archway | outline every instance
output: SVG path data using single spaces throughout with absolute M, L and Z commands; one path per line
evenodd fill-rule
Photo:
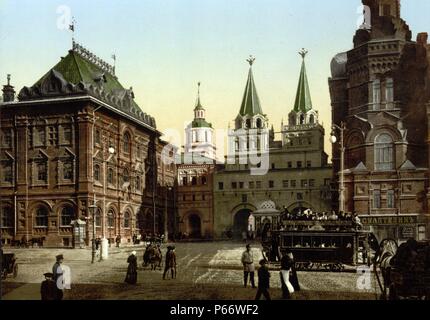
M 235 214 L 234 218 L 233 231 L 234 237 L 239 238 L 240 238 L 243 232 L 247 232 L 248 229 L 249 219 L 250 216 L 252 211 L 249 209 L 242 209 Z
M 193 214 L 188 217 L 188 223 L 189 237 L 192 238 L 196 239 L 201 238 L 202 234 L 201 229 L 201 220 L 198 214 Z

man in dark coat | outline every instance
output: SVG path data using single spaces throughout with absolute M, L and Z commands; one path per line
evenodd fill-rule
M 166 278 L 166 275 L 170 269 L 171 273 L 171 278 L 174 279 L 176 278 L 176 260 L 175 247 L 171 246 L 168 246 L 168 250 L 166 254 L 165 265 L 165 267 L 163 275 L 163 280 L 167 279 Z
M 57 296 L 57 287 L 55 281 L 53 281 L 53 274 L 51 273 L 45 273 L 44 276 L 45 276 L 45 280 L 41 283 L 41 287 L 40 291 L 41 295 L 41 300 L 46 300 L 51 301 L 56 300 Z
M 116 247 L 119 248 L 120 246 L 121 240 L 121 236 L 119 235 L 118 234 L 115 240 L 116 242 Z
M 267 300 L 271 300 L 269 292 L 270 284 L 270 273 L 266 265 L 266 260 L 261 260 L 260 263 L 260 267 L 258 271 L 258 288 L 255 300 L 260 300 L 262 294 L 266 299 Z
M 53 280 L 56 284 L 56 300 L 62 300 L 63 298 L 63 284 L 64 286 L 63 271 L 61 265 L 63 262 L 64 258 L 62 254 L 56 256 L 56 262 L 53 266 L 52 271 L 53 276 Z

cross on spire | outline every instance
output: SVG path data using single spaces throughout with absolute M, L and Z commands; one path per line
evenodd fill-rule
M 252 66 L 254 63 L 256 59 L 251 54 L 248 59 L 246 61 L 248 62 L 251 67 L 252 67 Z
M 308 53 L 308 49 L 307 51 L 305 48 L 302 48 L 300 52 L 299 50 L 299 54 L 301 55 L 302 59 L 306 59 L 305 58 Z

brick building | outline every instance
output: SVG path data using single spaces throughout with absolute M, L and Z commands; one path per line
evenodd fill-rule
M 400 0 L 363 0 L 363 4 L 370 8 L 370 15 L 366 15 L 366 20 L 354 36 L 354 48 L 346 52 L 336 55 L 331 64 L 332 76 L 329 80 L 332 108 L 333 123 L 340 127 L 344 125 L 345 156 L 344 185 L 345 210 L 359 213 L 365 225 L 371 228 L 381 240 L 388 237 L 402 240 L 411 237 L 423 239 L 429 236 L 428 220 L 429 216 L 429 156 L 430 72 L 430 51 L 426 33 L 418 34 L 416 41 L 412 40 L 412 33 L 400 14 Z M 341 146 L 337 142 L 333 147 L 333 164 L 335 176 L 340 177 Z
M 161 153 L 166 143 L 160 139 L 161 134 L 156 128 L 155 119 L 142 111 L 135 102 L 132 88 L 126 90 L 116 78 L 114 68 L 74 41 L 72 50 L 31 87 L 23 87 L 16 101 L 14 88 L 9 83 L 3 87 L 3 101 L 1 105 L 1 138 L 0 161 L 1 221 L 2 241 L 7 244 L 14 240 L 42 239 L 46 246 L 72 246 L 74 238 L 71 221 L 79 219 L 86 222 L 85 239 L 87 245 L 92 237 L 94 200 L 96 205 L 95 212 L 96 236 L 112 240 L 119 234 L 124 242 L 130 242 L 134 233 L 162 233 L 168 228 L 173 232 L 175 218 L 173 192 L 168 190 L 175 185 L 176 169 L 174 165 L 164 165 L 161 161 Z

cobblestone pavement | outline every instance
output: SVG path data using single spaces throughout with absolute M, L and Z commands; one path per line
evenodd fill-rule
M 243 276 L 240 258 L 244 249 L 242 243 L 182 243 L 176 244 L 178 278 L 174 280 L 162 280 L 162 270 L 144 270 L 142 265 L 144 246 L 110 248 L 108 260 L 91 264 L 91 251 L 87 249 L 6 249 L 5 252 L 15 252 L 18 258 L 19 270 L 17 278 L 8 277 L 2 284 L 2 300 L 40 300 L 39 288 L 44 273 L 51 270 L 57 254 L 63 254 L 65 258 L 64 263 L 71 268 L 72 278 L 72 289 L 65 291 L 65 299 L 94 299 L 189 300 L 199 299 L 222 300 L 247 300 L 255 298 L 255 290 L 243 287 Z M 349 268 L 349 272 L 336 273 L 324 272 L 298 272 L 302 290 L 294 295 L 294 299 L 303 300 L 310 299 L 333 300 L 368 300 L 377 298 L 376 284 L 373 276 L 371 290 L 361 290 L 357 288 L 358 273 Z M 137 286 L 131 286 L 124 283 L 127 266 L 126 259 L 133 250 L 137 251 L 139 266 Z M 275 266 L 271 266 L 271 292 L 273 300 L 281 297 L 279 273 Z M 260 246 L 256 243 L 253 250 L 256 264 L 261 256 Z

